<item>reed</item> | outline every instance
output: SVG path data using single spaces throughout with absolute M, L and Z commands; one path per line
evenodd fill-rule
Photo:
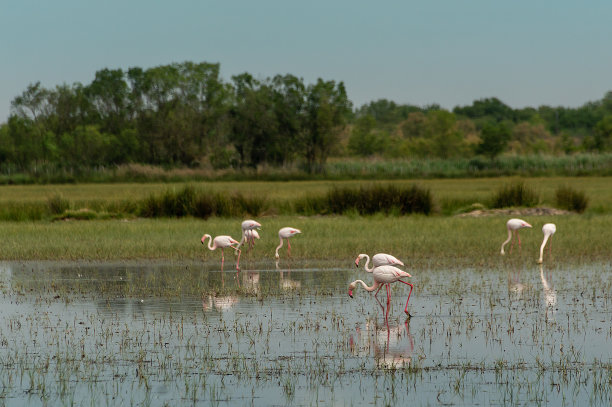
M 538 194 L 530 187 L 523 182 L 517 182 L 515 183 L 505 185 L 496 191 L 492 198 L 491 207 L 495 208 L 518 207 L 532 207 L 538 205 L 540 201 Z
M 559 186 L 555 193 L 557 207 L 580 213 L 584 212 L 588 206 L 589 201 L 584 191 L 578 191 L 571 187 L 566 185 L 567 186 Z

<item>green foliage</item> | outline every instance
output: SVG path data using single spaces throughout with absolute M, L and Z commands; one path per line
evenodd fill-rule
M 206 191 L 199 191 L 191 186 L 187 186 L 177 191 L 169 189 L 159 195 L 151 195 L 140 202 L 137 210 L 139 216 L 150 218 L 161 217 L 180 217 L 191 216 L 205 219 L 211 216 L 234 217 L 251 215 L 256 217 L 269 208 L 268 202 L 265 197 L 248 197 L 238 192 L 231 195 Z
M 555 193 L 556 203 L 559 208 L 568 210 L 580 213 L 584 212 L 588 206 L 588 199 L 584 191 L 578 191 L 573 188 L 569 186 L 559 186 Z
M 505 185 L 495 192 L 492 198 L 491 208 L 520 207 L 535 207 L 539 202 L 539 197 L 537 193 L 523 182 L 518 182 Z
M 505 148 L 510 138 L 510 132 L 508 127 L 502 123 L 488 123 L 481 129 L 481 142 L 477 148 L 477 153 L 485 155 L 492 159 L 499 155 Z
M 381 186 L 376 184 L 375 186 L 354 188 L 347 187 L 341 188 L 332 188 L 326 195 L 317 198 L 309 197 L 297 202 L 295 206 L 297 212 L 308 214 L 318 213 L 343 214 L 354 212 L 360 215 L 371 215 L 377 213 L 406 215 L 413 213 L 430 214 L 433 209 L 433 201 L 430 191 L 415 185 L 408 188 L 402 188 L 391 185 Z
M 47 203 L 48 209 L 51 214 L 60 214 L 68 210 L 70 206 L 69 201 L 61 196 L 62 195 L 55 195 L 48 198 Z

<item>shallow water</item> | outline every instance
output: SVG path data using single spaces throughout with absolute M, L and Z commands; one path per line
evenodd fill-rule
M 466 269 L 415 272 L 410 280 L 415 286 L 408 305 L 412 318 L 407 320 L 403 311 L 409 288 L 399 283 L 393 287 L 388 320 L 385 316 L 386 295 L 383 289 L 376 297 L 358 287 L 353 300 L 346 294 L 349 282 L 359 278 L 371 285 L 372 274 L 336 263 L 282 262 L 245 264 L 240 274 L 230 268 L 221 273 L 217 264 L 105 263 L 0 263 L 0 403 L 37 405 L 54 404 L 165 405 L 174 403 L 204 405 L 381 405 L 390 404 L 431 405 L 531 405 L 536 404 L 611 405 L 612 399 L 612 267 L 609 263 L 566 269 L 559 265 L 541 267 L 509 262 L 494 270 Z

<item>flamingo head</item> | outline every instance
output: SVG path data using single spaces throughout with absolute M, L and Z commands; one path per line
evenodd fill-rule
M 261 228 L 261 224 L 255 221 L 252 221 L 250 225 L 250 228 L 253 229 L 259 229 Z
M 359 254 L 357 258 L 355 260 L 355 266 L 358 267 L 359 267 L 359 263 L 361 259 L 362 259 L 364 255 L 363 254 Z
M 209 236 L 211 235 L 205 234 L 201 239 L 201 243 L 204 244 L 205 244 L 206 237 L 207 238 L 211 237 Z
M 348 293 L 349 297 L 353 298 L 353 290 L 355 289 L 356 285 L 355 283 L 351 283 L 349 286 L 349 288 Z
M 532 228 L 532 225 L 528 224 L 530 223 L 524 222 L 523 221 L 522 226 L 523 228 L 527 227 L 528 228 Z

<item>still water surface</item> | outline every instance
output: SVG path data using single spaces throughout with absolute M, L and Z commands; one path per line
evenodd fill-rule
M 612 267 L 609 263 L 568 268 L 557 265 L 539 267 L 511 261 L 493 270 L 471 269 L 412 271 L 414 288 L 409 309 L 413 317 L 407 321 L 403 311 L 409 288 L 400 284 L 393 287 L 389 319 L 385 319 L 386 294 L 382 289 L 377 298 L 358 287 L 352 300 L 347 294 L 348 283 L 359 278 L 371 285 L 373 276 L 361 269 L 328 262 L 284 262 L 243 264 L 243 271 L 220 271 L 217 264 L 105 263 L 0 263 L 0 404 L 19 405 L 93 404 L 98 405 L 381 405 L 389 404 L 432 405 L 611 405 L 612 399 Z

